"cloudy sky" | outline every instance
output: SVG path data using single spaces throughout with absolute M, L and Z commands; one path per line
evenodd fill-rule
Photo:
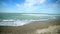
M 0 0 L 0 12 L 5 13 L 44 13 L 55 14 L 59 14 L 60 10 L 60 0 Z

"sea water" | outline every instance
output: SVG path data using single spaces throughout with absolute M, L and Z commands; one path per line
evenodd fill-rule
M 56 19 L 59 19 L 60 15 L 58 14 L 27 14 L 15 13 L 0 13 L 0 26 L 22 26 L 28 24 L 33 22 L 31 21 L 44 21 Z

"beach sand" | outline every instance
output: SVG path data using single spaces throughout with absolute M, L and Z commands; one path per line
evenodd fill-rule
M 20 26 L 0 26 L 0 34 L 60 34 L 60 28 L 59 30 L 60 26 L 60 20 L 54 20 L 50 21 L 35 21 L 32 23 L 26 25 Z

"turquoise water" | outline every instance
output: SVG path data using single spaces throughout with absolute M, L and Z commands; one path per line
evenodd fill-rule
M 25 14 L 13 13 L 1 13 L 0 16 L 0 21 L 1 19 L 0 26 L 22 26 L 26 24 L 32 23 L 32 21 L 45 21 L 49 20 L 47 21 L 51 20 L 60 19 L 60 15 L 52 14 Z M 11 20 L 15 20 L 16 21 L 11 21 Z M 10 21 L 9 22 L 9 20 L 10 20 Z
M 46 14 L 25 14 L 13 13 L 1 13 L 0 16 L 0 20 L 7 20 L 11 19 L 16 20 L 38 20 L 43 19 L 47 19 L 55 17 L 54 15 Z

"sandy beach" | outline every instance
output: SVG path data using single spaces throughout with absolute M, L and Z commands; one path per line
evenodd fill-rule
M 54 20 L 50 21 L 35 21 L 32 23 L 26 25 L 20 26 L 0 26 L 0 34 L 60 34 L 60 28 L 59 30 L 60 26 L 60 20 Z

